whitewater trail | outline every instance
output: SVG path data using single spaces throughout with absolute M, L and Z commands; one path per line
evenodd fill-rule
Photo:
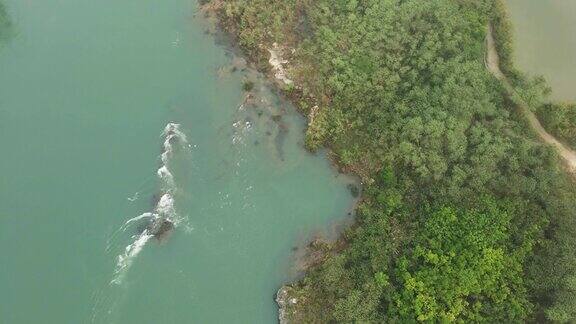
M 111 283 L 119 285 L 137 256 L 142 250 L 148 241 L 154 237 L 158 238 L 178 225 L 181 220 L 176 212 L 174 196 L 177 189 L 173 174 L 170 169 L 170 162 L 173 157 L 176 145 L 183 147 L 189 147 L 186 136 L 181 130 L 179 124 L 173 123 L 168 123 L 165 128 L 162 134 L 163 139 L 163 150 L 160 156 L 161 165 L 156 173 L 160 183 L 161 196 L 154 208 L 151 212 L 147 212 L 126 221 L 120 229 L 123 232 L 133 223 L 143 220 L 148 220 L 148 225 L 140 234 L 133 236 L 134 241 L 124 248 L 124 252 L 117 257 L 117 264 L 114 273 L 114 277 Z
M 516 93 L 513 87 L 500 68 L 499 62 L 499 58 L 493 35 L 493 29 L 491 25 L 489 25 L 486 40 L 486 48 L 487 46 L 485 61 L 486 68 L 490 71 L 492 75 L 502 82 L 509 96 L 519 99 L 515 101 L 522 112 L 526 117 L 531 127 L 537 134 L 541 140 L 555 148 L 566 165 L 569 171 L 572 175 L 576 175 L 576 152 L 560 142 L 553 136 L 546 131 L 529 107 Z

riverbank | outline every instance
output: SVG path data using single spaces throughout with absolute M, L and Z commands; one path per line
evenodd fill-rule
M 522 113 L 526 118 L 531 127 L 541 140 L 555 148 L 565 164 L 568 173 L 570 173 L 576 180 L 576 152 L 563 144 L 545 130 L 536 116 L 529 107 L 515 91 L 512 84 L 500 69 L 500 62 L 498 52 L 495 45 L 492 25 L 488 25 L 487 42 L 486 67 L 495 77 L 502 82 L 511 99 L 517 104 Z
M 228 47 L 237 57 L 245 57 L 251 67 L 266 75 L 279 92 L 294 104 L 308 121 L 308 129 L 314 125 L 314 120 L 318 113 L 317 99 L 312 95 L 306 95 L 301 87 L 288 77 L 283 65 L 291 65 L 291 61 L 286 59 L 285 53 L 294 54 L 288 50 L 289 46 L 280 47 L 277 43 L 259 44 L 256 50 L 241 46 L 237 36 L 239 32 L 236 25 L 227 20 L 222 16 L 226 1 L 212 0 L 202 4 L 200 12 L 209 22 L 210 26 L 206 31 L 218 39 L 220 44 Z M 301 273 L 296 277 L 300 277 L 310 269 L 316 267 L 324 261 L 328 255 L 344 248 L 346 241 L 342 233 L 355 224 L 349 224 L 344 227 L 339 226 L 337 237 L 327 237 L 317 236 L 300 249 L 299 256 L 294 260 L 298 263 L 297 270 Z M 278 289 L 275 299 L 279 309 L 278 314 L 280 323 L 285 324 L 307 319 L 297 317 L 299 303 L 305 302 L 305 297 L 301 298 L 289 282 L 288 283 Z M 361 188 L 363 181 L 372 179 L 362 178 L 356 173 L 338 162 L 334 152 L 328 151 L 328 159 L 337 172 L 358 179 L 357 183 L 349 186 L 350 193 L 356 198 L 361 194 Z M 307 139 L 306 146 L 311 152 L 319 149 L 318 145 L 313 144 Z M 355 214 L 358 204 L 361 204 L 361 198 L 359 198 L 349 215 Z M 309 110 L 305 108 L 312 106 Z
M 545 317 L 557 319 L 566 314 L 566 297 L 572 293 L 562 284 L 568 278 L 576 256 L 564 242 L 575 233 L 572 214 L 575 194 L 573 184 L 560 172 L 555 154 L 547 147 L 534 141 L 504 95 L 504 89 L 489 74 L 482 63 L 487 24 L 494 16 L 493 1 L 484 1 L 458 6 L 448 1 L 388 3 L 373 1 L 332 7 L 326 0 L 313 4 L 254 1 L 246 2 L 230 1 L 216 6 L 221 25 L 236 37 L 236 41 L 254 62 L 273 77 L 280 75 L 294 83 L 289 85 L 282 79 L 280 85 L 309 119 L 306 143 L 309 148 L 330 147 L 339 165 L 360 175 L 366 186 L 354 226 L 341 237 L 343 244 L 310 269 L 305 278 L 291 285 L 291 292 L 281 304 L 289 305 L 284 314 L 295 322 L 330 321 L 364 321 L 461 320 L 514 321 Z M 567 270 L 557 274 L 549 268 L 552 263 Z M 549 278 L 540 281 L 538 273 L 551 273 Z M 276 64 L 276 74 L 268 65 L 270 60 Z M 466 237 L 485 237 L 481 243 Z M 494 259 L 485 259 L 487 251 L 494 253 Z M 476 285 L 491 281 L 495 285 Z
M 289 46 L 280 47 L 277 43 L 259 44 L 257 49 L 242 46 L 238 38 L 239 31 L 236 25 L 223 17 L 225 1 L 213 0 L 202 4 L 199 12 L 208 20 L 210 24 L 206 31 L 218 39 L 219 44 L 227 47 L 236 57 L 245 57 L 250 67 L 264 74 L 274 87 L 278 90 L 280 95 L 291 101 L 303 116 L 307 118 L 309 128 L 314 124 L 314 120 L 318 113 L 317 99 L 312 94 L 306 94 L 298 84 L 288 78 L 284 65 L 292 66 L 290 54 L 295 54 L 289 50 Z M 295 278 L 301 278 L 308 270 L 317 266 L 323 262 L 329 254 L 343 249 L 346 244 L 346 239 L 341 233 L 355 225 L 347 219 L 340 225 L 336 224 L 335 236 L 326 234 L 314 235 L 311 239 L 307 237 L 304 245 L 298 248 L 295 260 L 298 273 Z M 298 313 L 298 303 L 304 301 L 291 284 L 288 283 L 278 289 L 275 299 L 279 309 L 279 323 L 299 322 L 299 318 L 294 316 Z M 347 186 L 354 198 L 358 198 L 353 208 L 347 215 L 351 218 L 361 201 L 362 184 L 365 179 L 337 161 L 335 154 L 329 150 L 327 156 L 335 172 L 346 175 L 351 178 L 357 179 L 356 183 Z M 311 145 L 307 138 L 306 148 L 312 152 L 319 149 L 319 145 Z
M 572 122 L 570 117 L 574 108 L 572 104 L 568 103 L 562 104 L 551 102 L 547 99 L 549 92 L 536 89 L 536 96 L 541 98 L 530 102 L 537 102 L 536 107 L 532 107 L 524 100 L 526 89 L 532 92 L 529 77 L 517 70 L 512 60 L 514 51 L 513 46 L 513 33 L 509 15 L 503 0 L 497 0 L 494 17 L 489 26 L 487 37 L 487 44 L 486 67 L 496 78 L 502 82 L 510 98 L 518 107 L 527 120 L 530 126 L 541 140 L 555 148 L 562 160 L 567 172 L 571 174 L 576 180 L 576 153 L 571 146 L 576 140 L 574 133 L 576 129 L 576 123 Z M 568 119 L 563 121 L 562 129 L 557 128 L 548 129 L 544 128 L 539 118 L 547 120 L 547 126 L 560 125 L 556 111 L 561 111 Z M 559 140 L 549 132 L 568 135 Z M 548 89 L 548 85 L 537 85 Z M 546 84 L 543 80 L 535 81 Z M 519 94 L 515 88 L 521 89 Z M 554 116 L 546 116 L 550 113 Z

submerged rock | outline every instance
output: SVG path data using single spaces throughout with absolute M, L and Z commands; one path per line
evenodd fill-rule
M 280 81 L 287 85 L 292 85 L 293 81 L 288 78 L 284 65 L 289 62 L 283 58 L 283 48 L 277 45 L 277 43 L 273 43 L 273 47 L 267 51 L 270 53 L 269 63 L 272 67 L 274 74 L 275 78 Z
M 287 137 L 289 128 L 287 124 L 283 121 L 282 116 L 283 115 L 274 115 L 270 118 L 277 124 L 278 130 L 278 131 L 275 138 L 275 144 L 278 156 L 278 158 L 282 161 L 284 161 L 284 151 L 283 147 Z
M 167 240 L 175 227 L 173 222 L 167 219 L 162 219 L 164 220 L 158 220 L 154 221 L 150 225 L 148 229 L 149 231 L 158 241 L 163 242 Z
M 358 198 L 360 194 L 360 189 L 357 185 L 353 184 L 348 184 L 347 187 L 351 194 L 353 198 Z

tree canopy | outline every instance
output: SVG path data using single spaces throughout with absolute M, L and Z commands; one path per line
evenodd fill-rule
M 489 22 L 495 25 L 497 43 L 504 59 L 505 73 L 516 73 L 517 83 L 526 85 L 518 91 L 535 105 L 544 102 L 540 81 L 525 81 L 512 65 L 509 28 L 499 0 L 230 0 L 221 9 L 222 20 L 256 62 L 266 62 L 269 54 L 265 49 L 275 42 L 290 50 L 288 72 L 297 86 L 286 90 L 305 114 L 317 106 L 307 134 L 307 146 L 312 149 L 328 145 L 343 168 L 361 175 L 365 186 L 355 225 L 345 233 L 338 247 L 294 286 L 296 293 L 307 302 L 299 303 L 295 320 L 309 322 L 398 321 L 516 322 L 546 318 L 563 321 L 576 320 L 576 290 L 573 284 L 576 277 L 576 188 L 561 169 L 555 151 L 538 141 L 498 81 L 484 67 L 484 42 Z M 568 139 L 570 126 L 557 126 Z
M 576 148 L 576 104 L 570 103 L 547 103 L 539 106 L 537 114 L 544 127 L 555 136 L 569 145 L 573 148 Z

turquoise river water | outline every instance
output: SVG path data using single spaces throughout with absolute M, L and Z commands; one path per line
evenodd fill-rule
M 0 323 L 275 323 L 278 314 L 273 298 L 280 285 L 297 275 L 295 250 L 314 234 L 345 221 L 354 202 L 347 187 L 354 180 L 336 174 L 323 154 L 309 154 L 302 148 L 304 121 L 253 72 L 243 69 L 242 62 L 205 32 L 208 24 L 196 16 L 196 3 L 189 0 L 3 0 L 13 25 L 13 36 L 0 50 L 0 256 Z M 151 237 L 152 225 L 166 222 L 176 226 L 161 242 Z M 244 78 L 256 81 L 255 95 L 247 100 L 241 86 Z

